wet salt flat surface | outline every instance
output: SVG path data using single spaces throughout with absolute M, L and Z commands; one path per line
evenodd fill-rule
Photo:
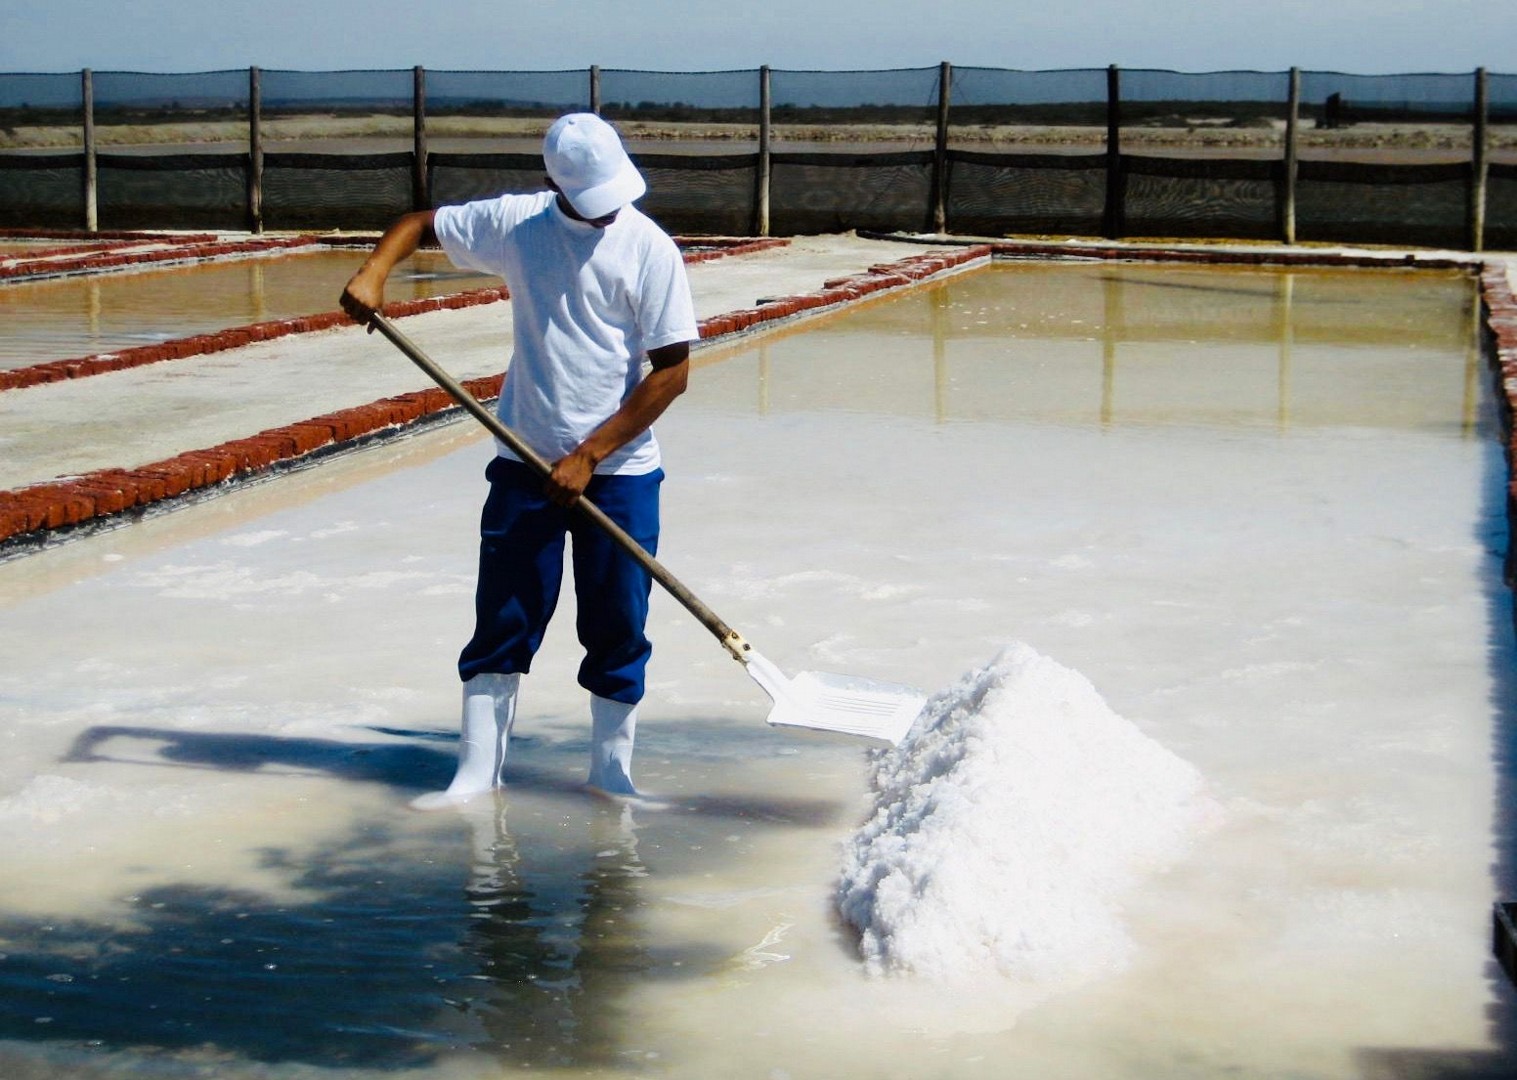
M 0 830 L 8 871 L 0 880 L 0 1074 L 499 1077 L 553 1065 L 566 1075 L 1076 1077 L 1355 1076 L 1512 1065 L 1511 992 L 1488 958 L 1489 905 L 1513 886 L 1500 749 L 1509 739 L 1510 605 L 1500 576 L 1502 463 L 1472 335 L 1472 285 L 1458 276 L 1228 273 L 1066 265 L 986 271 L 705 359 L 660 429 L 667 469 L 663 557 L 680 577 L 777 664 L 908 681 L 934 690 L 936 764 L 765 727 L 766 700 L 701 627 L 661 595 L 636 774 L 649 802 L 624 807 L 579 791 L 588 743 L 568 598 L 527 681 L 503 796 L 456 815 L 413 814 L 404 803 L 449 776 L 458 693 L 450 668 L 469 623 L 474 524 L 488 442 L 456 426 L 0 567 Z M 891 784 L 900 791 L 943 846 L 972 845 L 979 875 L 865 919 L 909 961 L 874 977 L 834 902 L 844 865 L 901 866 L 860 842 Z M 971 970 L 956 913 L 1017 941 L 983 897 L 1019 903 L 1023 946 L 1000 970 Z M 1141 812 L 1142 791 L 1181 792 L 1194 776 L 1212 814 L 1182 829 Z
M 363 258 L 363 251 L 328 251 L 287 254 L 80 277 L 0 285 L 0 318 L 7 328 L 0 340 L 0 370 L 131 347 L 258 322 L 337 310 L 337 297 Z M 386 295 L 389 300 L 420 299 L 499 284 L 499 280 L 455 270 L 440 252 L 420 252 L 397 268 Z

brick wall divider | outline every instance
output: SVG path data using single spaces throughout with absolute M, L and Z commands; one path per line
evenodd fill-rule
M 214 494 L 312 464 L 324 458 L 461 417 L 464 411 L 436 387 L 390 397 L 263 431 L 253 435 L 133 468 L 109 468 L 0 492 L 0 559 L 22 554 L 74 536 L 116 526 Z M 814 292 L 764 300 L 754 307 L 728 312 L 701 321 L 700 346 L 835 309 L 882 293 L 903 289 L 991 260 L 991 247 L 983 245 L 925 254 L 875 266 L 858 275 L 828 280 Z M 465 381 L 464 387 L 482 402 L 498 398 L 503 375 Z M 386 305 L 386 314 L 398 316 L 441 307 L 453 297 Z M 286 333 L 325 328 L 327 316 L 286 321 L 300 325 Z M 504 295 L 504 288 L 478 291 L 494 295 L 468 302 L 488 302 Z M 332 326 L 347 321 L 342 313 L 331 313 Z M 241 338 L 221 344 L 228 349 L 248 342 Z M 235 336 L 249 327 L 224 332 Z M 454 294 L 465 299 L 478 294 Z
M 82 245 L 77 248 L 53 249 L 0 259 L 0 281 L 37 281 L 159 264 L 193 263 L 213 259 L 329 246 L 323 238 L 311 235 L 234 239 L 208 235 L 185 237 L 159 237 L 156 243 L 146 233 L 121 246 Z
M 335 311 L 249 324 L 219 331 L 88 356 L 45 362 L 0 372 L 0 392 L 128 369 L 164 361 L 207 355 L 289 335 L 329 329 L 350 322 L 344 313 Z M 408 301 L 398 301 L 386 305 L 385 314 L 393 319 L 443 309 L 459 309 L 506 299 L 510 295 L 503 285 Z M 705 245 L 705 249 L 685 252 L 686 263 L 697 263 L 784 246 L 790 241 L 776 238 L 710 240 L 681 238 L 684 243 Z M 331 240 L 306 237 L 294 237 L 196 247 L 200 257 L 312 246 L 332 247 Z M 106 255 L 97 253 L 88 257 L 99 261 L 93 267 L 94 271 L 117 268 Z M 372 237 L 355 241 L 368 246 Z M 6 268 L 0 265 L 0 279 Z

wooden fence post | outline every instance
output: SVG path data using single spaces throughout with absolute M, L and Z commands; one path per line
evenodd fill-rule
M 1117 65 L 1109 65 L 1107 72 L 1106 198 L 1103 219 L 1103 235 L 1109 239 L 1119 239 L 1124 230 L 1125 184 L 1122 169 L 1120 135 L 1120 73 Z
M 1300 69 L 1293 66 L 1290 70 L 1285 134 L 1282 212 L 1282 233 L 1285 244 L 1294 244 L 1296 240 L 1296 202 L 1297 188 L 1300 90 Z
M 758 164 L 757 168 L 754 231 L 757 236 L 769 236 L 770 225 L 771 146 L 772 142 L 771 117 L 772 113 L 771 70 L 767 64 L 759 68 L 759 88 L 760 108 L 758 138 Z
M 944 61 L 940 63 L 935 146 L 931 190 L 930 231 L 939 234 L 946 233 L 948 123 L 950 106 L 952 69 L 950 62 Z
M 426 104 L 426 74 L 423 66 L 418 65 L 413 68 L 413 209 L 425 210 L 430 208 L 431 200 L 429 175 Z
M 94 232 L 98 230 L 97 154 L 94 115 L 93 72 L 87 68 L 81 71 L 82 112 L 84 155 L 83 188 L 82 192 L 84 224 L 87 231 Z
M 261 68 L 252 65 L 249 70 L 249 166 L 247 190 L 247 217 L 249 230 L 255 234 L 263 232 L 262 205 L 262 196 L 264 153 L 261 125 Z
M 1471 251 L 1478 252 L 1483 250 L 1488 178 L 1488 78 L 1486 69 L 1482 67 L 1475 72 L 1474 109 L 1472 136 L 1472 172 L 1470 190 L 1469 225 Z
M 601 73 L 599 65 L 592 65 L 589 69 L 589 111 L 598 115 L 601 111 Z

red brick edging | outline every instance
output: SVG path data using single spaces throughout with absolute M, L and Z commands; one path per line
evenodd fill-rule
M 346 315 L 336 311 L 280 320 L 271 320 L 189 337 L 80 357 L 46 362 L 0 372 L 0 392 L 138 367 L 163 361 L 210 354 L 292 334 L 328 329 L 348 323 Z M 462 308 L 508 298 L 505 287 L 494 287 L 430 298 L 386 304 L 385 313 L 392 318 L 436 310 Z M 180 261 L 189 250 L 197 257 L 329 244 L 327 240 L 300 237 L 170 249 L 166 254 Z M 686 252 L 685 261 L 691 264 L 788 245 L 788 239 L 764 238 L 750 240 L 684 240 L 708 246 L 709 250 Z M 138 254 L 132 251 L 89 255 L 90 269 L 107 270 L 122 266 L 114 257 Z M 0 277 L 4 277 L 6 268 L 0 265 Z M 372 238 L 361 242 L 372 245 Z
M 352 443 L 378 432 L 408 425 L 455 406 L 441 388 L 414 392 L 335 412 L 132 469 L 107 469 L 0 493 L 0 541 L 70 526 L 139 509 L 198 490 L 262 474 L 279 465 Z M 499 395 L 501 375 L 465 382 L 466 390 L 483 400 Z
M 395 432 L 458 407 L 442 389 L 430 388 L 339 411 L 131 469 L 106 469 L 0 492 L 0 548 L 44 542 L 49 533 L 143 510 L 155 504 L 257 476 L 374 437 Z M 892 263 L 873 266 L 866 273 L 827 281 L 819 291 L 774 300 L 702 321 L 699 327 L 702 341 L 740 333 L 759 326 L 851 302 L 882 291 L 904 287 L 989 257 L 992 249 L 982 245 L 914 256 Z M 481 302 L 480 292 L 495 300 L 506 292 L 501 288 L 386 306 L 386 314 L 398 315 Z M 289 333 L 338 325 L 347 320 L 340 312 L 290 321 Z M 499 396 L 501 374 L 464 383 L 466 389 L 483 402 Z M 760 241 L 750 250 L 760 250 L 784 241 Z M 261 338 L 253 337 L 220 345 L 226 349 Z M 235 336 L 257 327 L 244 327 L 223 333 Z M 737 245 L 710 256 L 737 252 Z
M 1514 419 L 1517 415 L 1517 297 L 1513 291 L 1508 271 L 1504 265 L 1487 263 L 1480 272 L 1481 295 L 1485 311 L 1485 327 L 1491 343 L 1494 374 L 1497 381 L 1498 399 L 1502 411 L 1504 448 L 1507 465 L 1507 513 L 1509 522 L 1517 527 L 1517 434 L 1514 430 Z M 1517 554 L 1509 544 L 1506 561 L 1506 577 L 1508 584 L 1517 583 Z
M 334 311 L 314 315 L 255 323 L 220 331 L 73 359 L 47 362 L 0 372 L 0 391 L 17 389 L 138 367 L 163 361 L 212 354 L 290 335 L 328 329 L 352 322 L 343 312 Z M 400 317 L 436 310 L 462 308 L 504 299 L 508 295 L 505 287 L 493 287 L 434 297 L 386 304 L 384 310 L 389 317 Z
M 30 253 L 0 261 L 0 281 L 8 279 L 47 279 L 63 276 L 121 269 L 157 263 L 198 261 L 211 258 L 321 246 L 325 242 L 316 236 L 260 237 L 243 240 L 224 240 L 212 235 L 177 237 L 157 241 L 166 246 L 138 247 L 153 242 L 146 235 L 132 235 L 131 246 L 102 248 L 97 244 Z
M 988 245 L 975 245 L 913 256 L 892 263 L 872 265 L 865 273 L 826 281 L 820 291 L 767 300 L 752 308 L 740 309 L 703 321 L 700 327 L 703 340 L 744 331 L 763 324 L 859 300 L 875 293 L 910 285 L 950 270 L 992 257 L 992 248 Z
M 1477 259 L 1438 255 L 1376 254 L 1371 252 L 1327 251 L 1262 247 L 1254 250 L 1204 247 L 1185 247 L 1147 246 L 1140 243 L 1106 244 L 1086 242 L 1072 243 L 1052 243 L 1033 241 L 1003 241 L 990 244 L 997 258 L 1023 257 L 1104 260 L 1146 260 L 1214 265 L 1294 266 L 1327 268 L 1338 267 L 1385 267 L 1402 266 L 1420 269 L 1466 269 L 1479 264 Z

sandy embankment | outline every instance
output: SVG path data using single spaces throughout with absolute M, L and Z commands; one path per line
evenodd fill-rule
M 1367 151 L 1377 155 L 1468 154 L 1471 130 L 1464 124 L 1361 124 L 1330 130 L 1302 126 L 1301 150 L 1325 153 Z M 1255 127 L 1231 126 L 1224 119 L 1175 117 L 1167 126 L 1135 126 L 1122 128 L 1123 148 L 1183 152 L 1236 149 L 1247 156 L 1283 146 L 1283 124 Z M 409 116 L 377 115 L 314 115 L 264 120 L 262 136 L 270 144 L 411 139 L 412 129 Z M 1105 129 L 1097 126 L 953 125 L 950 134 L 955 146 L 1001 150 L 1018 148 L 1097 151 L 1104 145 Z M 96 127 L 101 148 L 157 145 L 196 147 L 247 143 L 248 129 L 245 121 L 209 120 Z M 774 125 L 773 138 L 783 144 L 931 145 L 935 134 L 928 124 L 874 125 Z M 624 120 L 617 122 L 627 140 L 645 143 L 756 143 L 756 127 L 693 123 L 657 123 Z M 548 122 L 542 118 L 430 117 L 427 130 L 432 139 L 528 140 L 540 138 Z M 81 144 L 80 129 L 69 126 L 37 127 L 0 128 L 0 150 L 73 149 Z M 1517 126 L 1491 127 L 1489 146 L 1493 152 L 1517 154 Z

